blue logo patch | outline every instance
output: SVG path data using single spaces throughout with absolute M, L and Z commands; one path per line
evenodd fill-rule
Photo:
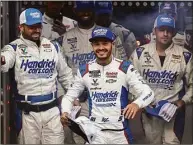
M 73 53 L 72 60 L 73 63 L 76 64 L 80 65 L 88 63 L 90 61 L 94 60 L 96 57 L 94 53 L 94 51 L 93 51 L 89 53 L 82 53 L 84 54 L 75 53 L 77 54 Z
M 119 94 L 118 91 L 112 91 L 104 93 L 96 92 L 92 92 L 92 99 L 96 101 L 94 102 L 109 102 L 116 101 L 118 94 Z
M 166 86 L 164 87 L 168 86 L 172 87 L 174 85 L 175 81 L 177 78 L 179 74 L 177 72 L 167 71 L 168 70 L 160 71 L 152 71 L 149 69 L 146 70 L 145 68 L 143 71 L 143 75 L 144 79 L 146 79 L 149 84 L 156 84 Z
M 28 74 L 38 75 L 39 76 L 44 77 L 42 76 L 49 77 L 53 74 L 55 67 L 56 64 L 55 63 L 54 59 L 50 61 L 49 59 L 45 60 L 44 59 L 41 61 L 31 61 L 28 59 L 26 60 L 22 60 L 22 62 L 20 68 L 20 69 L 24 69 L 23 70 L 28 72 Z

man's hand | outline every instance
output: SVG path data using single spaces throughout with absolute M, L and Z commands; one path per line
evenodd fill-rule
M 77 99 L 74 99 L 73 106 L 81 106 L 80 101 L 79 103 L 79 99 L 75 98 Z
M 179 108 L 183 107 L 185 104 L 186 103 L 182 100 L 178 100 L 173 103 Z
M 62 112 L 61 118 L 62 119 L 60 119 L 63 126 L 65 127 L 69 126 L 68 118 L 68 114 L 69 113 L 65 112 L 63 114 Z
M 52 27 L 52 30 L 58 33 L 60 36 L 66 32 L 66 27 L 61 21 L 57 20 L 56 19 Z
M 5 62 L 5 57 L 3 56 L 1 56 L 1 65 L 3 65 L 7 62 Z
M 129 104 L 125 107 L 127 108 L 124 108 L 123 114 L 125 117 L 125 118 L 129 119 L 133 119 L 134 118 L 136 114 L 139 110 L 140 109 L 138 105 L 134 103 L 130 103 L 132 104 Z

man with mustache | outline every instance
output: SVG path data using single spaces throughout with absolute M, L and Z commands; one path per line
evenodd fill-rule
M 96 55 L 96 59 L 92 61 L 85 64 L 80 64 L 75 80 L 72 85 L 68 90 L 62 101 L 62 113 L 61 121 L 64 126 L 68 125 L 68 118 L 71 111 L 74 98 L 79 97 L 85 88 L 87 88 L 89 96 L 88 98 L 89 102 L 89 114 L 88 118 L 90 123 L 99 128 L 99 132 L 96 131 L 95 137 L 91 138 L 91 144 L 126 144 L 131 143 L 132 136 L 131 136 L 129 128 L 127 119 L 133 119 L 140 108 L 146 107 L 148 105 L 154 100 L 154 94 L 151 90 L 149 86 L 144 82 L 142 78 L 139 74 L 134 68 L 130 61 L 125 60 L 121 60 L 114 57 L 112 52 L 113 48 L 114 42 L 116 38 L 115 34 L 109 29 L 104 27 L 98 27 L 92 30 L 92 36 L 89 40 L 93 48 L 94 54 Z M 129 91 L 138 97 L 136 100 L 130 104 L 128 100 L 128 93 Z
M 155 35 L 155 42 L 150 43 L 142 46 L 136 49 L 132 54 L 131 59 L 135 67 L 140 73 L 146 81 L 150 87 L 154 90 L 155 94 L 155 101 L 150 108 L 148 107 L 143 111 L 142 116 L 142 121 L 145 133 L 147 139 L 149 144 L 181 144 L 184 129 L 185 113 L 185 104 L 192 102 L 193 94 L 192 95 L 193 87 L 193 64 L 192 53 L 186 49 L 180 46 L 175 44 L 172 40 L 176 33 L 176 27 L 174 18 L 166 14 L 162 14 L 157 17 L 155 21 L 153 31 Z
M 20 24 L 19 26 L 21 34 L 19 38 L 4 47 L 1 52 L 1 71 L 6 73 L 9 69 L 14 67 L 15 73 L 15 79 L 17 84 L 17 88 L 18 92 L 15 95 L 16 107 L 16 127 L 18 135 L 18 144 L 64 144 L 64 131 L 60 121 L 60 111 L 58 102 L 57 91 L 57 85 L 56 78 L 62 85 L 63 89 L 67 89 L 70 85 L 73 78 L 72 71 L 68 66 L 60 51 L 60 47 L 57 42 L 48 40 L 47 38 L 41 37 L 42 25 L 42 15 L 40 11 L 36 9 L 32 8 L 28 8 L 20 14 Z
M 94 1 L 75 1 L 74 4 L 74 12 L 78 23 L 76 27 L 70 30 L 63 35 L 63 42 L 62 46 L 63 48 L 64 54 L 66 57 L 68 65 L 72 68 L 74 76 L 76 73 L 76 71 L 79 66 L 95 59 L 95 55 L 93 51 L 92 47 L 89 41 L 91 37 L 92 30 L 96 27 L 94 16 L 95 16 L 94 9 Z M 80 97 L 79 101 L 77 99 L 75 102 L 76 105 L 79 105 L 79 102 L 81 103 L 81 109 L 80 116 L 88 116 L 88 108 L 87 95 L 87 91 L 85 90 L 82 95 L 84 97 Z M 116 50 L 114 46 L 113 47 L 113 54 L 118 58 L 123 59 L 127 59 L 125 51 L 122 45 L 118 39 L 117 38 L 115 42 Z M 75 137 L 74 139 L 77 144 L 84 144 L 83 140 L 79 137 L 79 139 Z

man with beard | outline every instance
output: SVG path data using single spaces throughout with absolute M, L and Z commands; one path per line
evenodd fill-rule
M 152 106 L 145 109 L 142 114 L 142 121 L 145 134 L 149 144 L 181 144 L 184 129 L 185 117 L 185 104 L 191 102 L 192 102 L 193 97 L 192 93 L 193 89 L 193 64 L 192 53 L 186 49 L 180 46 L 175 44 L 172 40 L 176 33 L 176 27 L 174 18 L 166 14 L 162 14 L 157 17 L 155 21 L 153 30 L 156 37 L 155 42 L 150 43 L 142 46 L 136 49 L 132 55 L 131 59 L 133 63 L 135 68 L 139 71 L 148 84 L 153 90 L 155 94 L 155 101 Z
M 18 135 L 18 140 L 19 144 L 64 144 L 64 131 L 60 121 L 60 113 L 57 95 L 57 85 L 56 78 L 62 85 L 63 89 L 67 89 L 71 83 L 72 78 L 73 80 L 72 70 L 68 66 L 60 51 L 60 47 L 57 42 L 48 40 L 47 38 L 41 37 L 42 25 L 42 15 L 40 11 L 36 9 L 32 8 L 28 8 L 20 14 L 20 24 L 19 26 L 21 34 L 19 38 L 4 47 L 1 52 L 1 71 L 6 72 L 10 69 L 14 67 L 15 73 L 15 78 L 17 85 L 17 89 L 18 91 L 14 98 L 16 102 L 16 127 Z
M 133 33 L 129 30 L 125 28 L 121 25 L 113 23 L 112 21 L 113 13 L 113 9 L 112 2 L 110 1 L 95 1 L 95 10 L 96 16 L 95 21 L 97 25 L 109 28 L 111 29 L 113 33 L 114 33 L 119 37 L 127 55 L 128 59 L 137 46 L 136 39 Z
M 63 42 L 62 46 L 63 48 L 64 54 L 66 57 L 68 65 L 72 68 L 74 75 L 76 74 L 76 71 L 79 66 L 88 62 L 95 59 L 95 55 L 93 51 L 92 47 L 89 41 L 91 37 L 92 30 L 96 27 L 94 20 L 94 15 L 95 17 L 94 10 L 94 2 L 92 1 L 76 1 L 74 4 L 74 12 L 76 16 L 76 19 L 78 23 L 76 27 L 70 30 L 63 35 Z M 113 48 L 113 53 L 115 57 L 122 59 L 126 59 L 126 55 L 123 47 L 118 39 L 116 39 L 115 46 L 117 46 Z M 87 95 L 87 91 L 84 91 L 80 100 L 81 104 L 81 110 L 80 115 L 83 116 L 88 116 L 88 108 Z M 74 141 L 79 144 L 85 143 L 81 141 L 80 142 L 81 138 L 80 136 L 78 140 L 75 136 Z M 78 101 L 76 101 L 77 105 Z
M 71 111 L 72 105 L 74 98 L 80 96 L 85 87 L 88 89 L 89 99 L 89 116 L 88 116 L 90 124 L 95 125 L 98 129 L 89 142 L 92 144 L 126 144 L 131 143 L 130 140 L 131 136 L 126 119 L 133 119 L 140 108 L 146 107 L 148 105 L 154 100 L 154 95 L 149 86 L 145 84 L 142 78 L 139 74 L 134 68 L 130 61 L 117 59 L 112 54 L 114 42 L 116 38 L 115 34 L 108 28 L 102 27 L 96 27 L 92 32 L 92 37 L 88 40 L 91 42 L 96 59 L 92 61 L 85 64 L 80 64 L 75 80 L 72 85 L 68 90 L 65 96 L 62 101 L 62 112 L 61 121 L 64 126 L 68 125 L 68 118 Z M 128 104 L 128 93 L 129 91 L 133 93 L 137 96 L 136 100 L 130 104 Z M 89 123 L 87 127 L 89 129 Z
M 44 15 L 43 16 L 43 23 L 42 36 L 43 36 L 51 40 L 57 39 L 58 38 L 62 35 L 67 31 L 68 31 L 73 28 L 76 27 L 77 23 L 76 21 L 62 15 L 61 12 L 62 9 L 64 5 L 64 2 L 56 1 L 48 1 L 47 4 Z

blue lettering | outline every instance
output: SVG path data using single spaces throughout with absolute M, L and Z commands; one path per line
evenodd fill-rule
M 80 64 L 78 65 L 83 64 L 84 64 L 90 61 L 95 59 L 96 57 L 94 53 L 94 51 L 93 51 L 89 53 L 78 54 L 80 53 L 73 54 L 72 59 L 73 63 L 76 64 Z

